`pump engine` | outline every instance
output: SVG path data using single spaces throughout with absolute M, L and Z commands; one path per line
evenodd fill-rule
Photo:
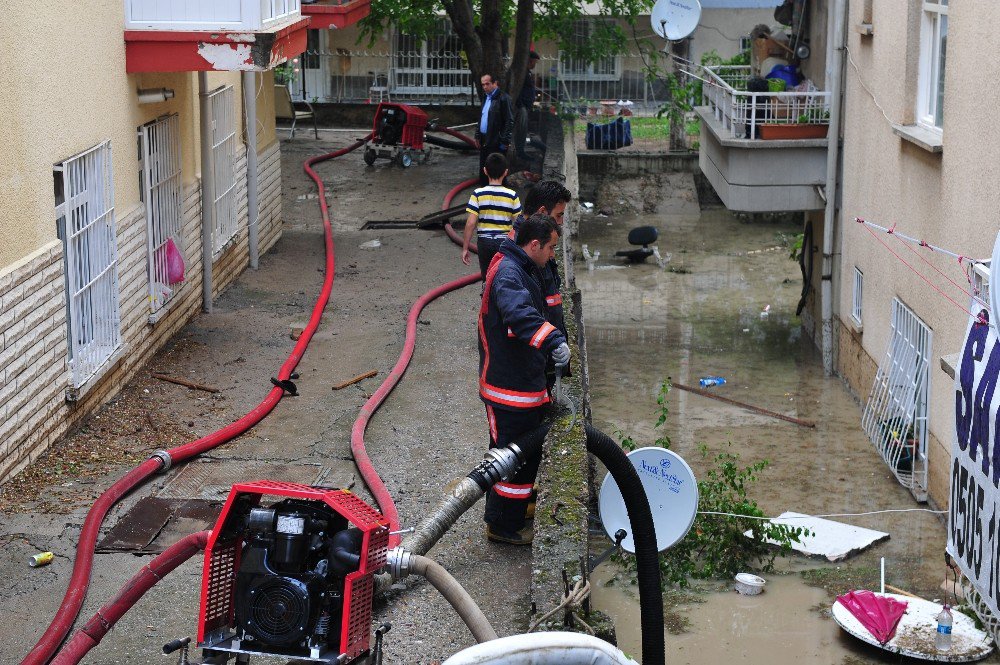
M 368 655 L 374 573 L 385 564 L 389 523 L 377 512 L 347 490 L 335 490 L 268 481 L 234 485 L 206 548 L 198 642 L 208 656 L 219 652 L 278 655 L 326 663 L 353 663 Z
M 389 159 L 404 167 L 408 167 L 416 160 L 426 162 L 430 155 L 430 150 L 424 147 L 424 132 L 428 121 L 426 113 L 419 108 L 410 105 L 385 102 L 381 102 L 376 109 L 371 139 L 366 144 L 363 160 L 370 166 L 379 158 Z

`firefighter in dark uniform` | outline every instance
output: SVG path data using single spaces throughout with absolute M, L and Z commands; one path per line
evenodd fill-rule
M 516 241 L 505 239 L 490 265 L 486 277 L 478 321 L 480 356 L 479 390 L 486 407 L 490 436 L 490 448 L 504 445 L 541 424 L 545 406 L 550 400 L 546 386 L 545 367 L 549 356 L 556 365 L 568 365 L 570 352 L 565 335 L 546 319 L 546 307 L 542 284 L 541 270 L 552 257 L 562 231 L 548 215 L 535 215 L 521 222 Z M 525 527 L 525 513 L 540 459 L 529 460 L 509 481 L 497 483 L 487 497 L 485 515 L 487 539 L 496 542 L 523 545 L 531 544 L 533 533 Z

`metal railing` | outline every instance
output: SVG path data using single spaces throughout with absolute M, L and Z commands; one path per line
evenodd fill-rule
M 168 272 L 168 241 L 179 242 L 182 213 L 181 180 L 181 158 L 178 116 L 174 114 L 143 126 L 139 128 L 142 156 L 142 193 L 146 211 L 147 229 L 147 256 L 149 287 L 149 301 L 151 313 L 157 313 L 173 296 L 174 289 L 171 285 Z
M 214 205 L 213 256 L 218 256 L 236 236 L 238 227 L 236 160 L 237 140 L 233 85 L 220 88 L 209 95 L 212 121 L 212 158 L 214 178 L 215 196 Z
M 750 66 L 706 66 L 701 69 L 704 75 L 702 88 L 703 104 L 711 108 L 715 117 L 730 133 L 733 138 L 759 137 L 758 126 L 770 124 L 811 124 L 828 125 L 831 93 L 815 89 L 809 82 L 802 84 L 808 89 L 779 92 L 747 92 L 746 87 L 751 74 Z
M 928 371 L 931 351 L 932 331 L 899 299 L 893 298 L 890 336 L 885 358 L 880 364 L 862 416 L 862 428 L 899 482 L 910 490 L 918 501 L 927 501 L 927 460 L 929 384 Z
M 298 100 L 345 103 L 375 102 L 385 99 L 404 102 L 430 102 L 442 104 L 479 105 L 478 92 L 461 53 L 446 51 L 362 51 L 338 48 L 307 51 L 301 59 L 306 68 L 298 67 L 290 86 L 293 97 Z M 541 104 L 579 107 L 584 114 L 588 108 L 600 108 L 600 101 L 631 101 L 634 114 L 654 113 L 665 104 L 668 97 L 667 86 L 661 81 L 648 79 L 638 54 L 615 56 L 616 68 L 596 67 L 584 70 L 575 62 L 568 66 L 557 57 L 543 57 L 533 70 L 540 81 L 538 88 Z
M 64 243 L 68 314 L 70 365 L 73 387 L 80 387 L 97 374 L 122 343 L 117 264 L 117 238 L 114 204 L 112 141 L 108 140 L 56 167 L 62 178 L 61 235 Z

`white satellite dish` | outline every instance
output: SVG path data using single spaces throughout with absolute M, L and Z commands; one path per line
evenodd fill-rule
M 662 38 L 672 41 L 683 39 L 692 34 L 699 24 L 702 8 L 699 0 L 657 0 L 651 12 L 651 23 L 653 31 Z
M 628 457 L 638 473 L 649 502 L 653 518 L 658 551 L 662 552 L 678 542 L 687 534 L 694 522 L 698 505 L 698 489 L 695 477 L 690 467 L 679 455 L 667 449 L 656 447 L 644 447 L 628 453 Z M 635 552 L 632 530 L 622 494 L 616 482 L 609 472 L 602 484 L 599 497 L 599 513 L 605 530 L 613 542 L 618 529 L 624 529 L 627 534 L 621 545 L 623 549 L 631 553 Z

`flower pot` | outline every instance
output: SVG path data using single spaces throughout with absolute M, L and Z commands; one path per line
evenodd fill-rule
M 828 125 L 820 124 L 797 123 L 795 124 L 765 124 L 759 125 L 760 134 L 762 139 L 769 140 L 786 139 L 809 139 L 826 138 L 828 130 Z

